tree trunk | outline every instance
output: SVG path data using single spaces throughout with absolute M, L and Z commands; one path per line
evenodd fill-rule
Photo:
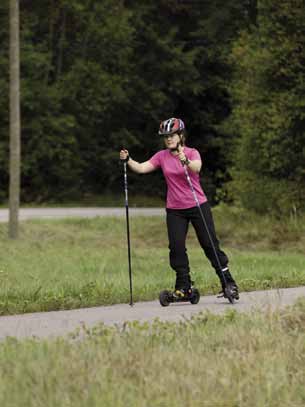
M 15 239 L 18 237 L 18 224 L 20 197 L 20 126 L 20 57 L 19 34 L 19 0 L 10 0 L 10 173 L 9 196 L 9 237 Z

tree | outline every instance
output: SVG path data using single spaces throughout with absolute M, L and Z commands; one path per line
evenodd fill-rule
M 231 141 L 231 135 L 226 135 L 219 126 L 231 112 L 231 103 L 226 85 L 231 76 L 231 68 L 227 57 L 239 29 L 254 18 L 249 6 L 256 0 L 229 0 L 224 3 L 219 0 L 182 1 L 170 0 L 102 0 L 48 0 L 41 2 L 22 0 L 21 50 L 22 162 L 21 201 L 26 202 L 71 199 L 78 199 L 85 194 L 97 194 L 121 190 L 121 173 L 117 158 L 117 150 L 128 145 L 136 159 L 147 158 L 162 146 L 160 139 L 155 137 L 159 121 L 170 116 L 180 116 L 186 121 L 189 143 L 200 150 L 204 159 L 204 185 L 209 197 L 214 198 L 216 189 L 226 180 L 229 157 L 225 152 Z M 3 45 L 0 49 L 0 181 L 3 186 L 7 181 L 7 145 L 6 100 L 2 93 L 6 85 L 7 61 Z M 144 184 L 139 177 L 130 175 L 130 188 L 145 194 L 163 194 L 164 189 L 158 174 L 150 174 Z M 0 45 L 7 43 L 5 5 L 2 1 L 0 5 Z M 0 191 L 0 200 L 7 197 Z
M 219 0 L 183 1 L 170 0 L 152 1 L 129 0 L 127 3 L 133 12 L 133 23 L 135 30 L 135 45 L 134 52 L 137 63 L 134 70 L 133 91 L 129 93 L 132 100 L 128 123 L 133 131 L 133 150 L 138 156 L 147 157 L 162 145 L 157 137 L 152 137 L 156 132 L 156 123 L 166 117 L 175 116 L 183 118 L 186 123 L 188 132 L 188 142 L 201 152 L 204 160 L 203 184 L 212 202 L 217 201 L 216 189 L 222 185 L 228 176 L 226 168 L 230 157 L 226 154 L 227 146 L 230 142 L 230 135 L 224 134 L 220 125 L 231 112 L 230 100 L 226 85 L 231 76 L 231 69 L 228 58 L 232 43 L 236 37 L 239 29 L 249 24 L 248 8 L 253 7 L 253 0 L 229 0 L 225 2 Z M 149 193 L 148 188 L 156 183 L 146 182 L 146 188 Z M 131 188 L 133 179 L 131 176 Z
M 18 219 L 20 196 L 20 113 L 20 72 L 19 49 L 19 0 L 10 0 L 10 177 L 9 200 L 9 237 L 14 239 L 18 237 Z
M 281 213 L 301 208 L 305 197 L 305 173 L 304 169 L 305 155 L 305 105 L 304 101 L 305 87 L 305 68 L 304 64 L 305 54 L 304 44 L 305 40 L 305 9 L 303 0 L 295 0 L 292 7 L 290 0 L 261 0 L 258 4 L 257 26 L 252 26 L 250 30 L 242 32 L 232 51 L 236 75 L 230 90 L 233 94 L 234 106 L 231 125 L 239 134 L 234 156 L 235 164 L 232 172 L 235 179 L 232 185 L 236 195 L 246 207 L 262 212 L 268 211 Z

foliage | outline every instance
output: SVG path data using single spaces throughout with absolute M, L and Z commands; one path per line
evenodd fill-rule
M 49 0 L 33 3 L 26 0 L 21 2 L 22 114 L 22 202 L 75 199 L 86 194 L 98 194 L 105 191 L 121 190 L 121 169 L 118 163 L 118 150 L 123 146 L 128 147 L 136 159 L 144 161 L 163 145 L 155 135 L 159 121 L 169 116 L 178 115 L 185 120 L 189 133 L 189 143 L 199 149 L 205 161 L 204 182 L 211 197 L 215 196 L 215 190 L 228 178 L 227 167 L 230 158 L 224 153 L 228 141 L 217 126 L 230 114 L 230 103 L 225 85 L 231 74 L 226 57 L 239 28 L 247 26 L 249 19 L 250 1 L 231 0 L 223 4 L 219 1 L 175 1 L 106 0 L 102 2 L 88 0 Z M 0 6 L 0 89 L 0 162 L 1 200 L 7 196 L 8 164 L 7 160 L 8 140 L 8 97 L 7 93 L 8 73 L 8 5 L 2 2 Z M 163 195 L 164 188 L 159 174 L 148 175 L 144 184 L 139 177 L 132 174 L 130 178 L 130 190 L 153 195 Z
M 235 65 L 235 79 L 231 87 L 234 100 L 234 107 L 231 125 L 240 135 L 236 142 L 236 149 L 234 157 L 233 182 L 233 195 L 246 207 L 254 209 L 260 212 L 273 211 L 279 214 L 303 207 L 305 195 L 305 172 L 304 168 L 305 154 L 305 105 L 304 101 L 305 83 L 304 50 L 305 32 L 305 16 L 304 1 L 298 0 L 293 2 L 293 8 L 290 0 L 261 0 L 258 4 L 258 17 L 257 26 L 252 26 L 250 30 L 242 32 L 233 49 L 231 57 Z
M 156 133 L 159 121 L 170 116 L 181 116 L 187 124 L 188 143 L 200 150 L 204 163 L 201 181 L 212 203 L 222 200 L 234 200 L 247 208 L 278 213 L 297 212 L 303 208 L 305 190 L 304 75 L 304 1 L 276 0 L 230 0 L 224 3 L 219 0 L 152 1 L 126 0 L 106 0 L 102 2 L 73 0 L 48 0 L 34 3 L 25 0 L 21 3 L 22 109 L 22 202 L 74 200 L 101 194 L 122 192 L 122 172 L 118 160 L 118 150 L 122 147 L 128 148 L 135 160 L 144 161 L 163 145 Z M 7 199 L 8 164 L 8 4 L 0 3 L 0 178 L 1 185 L 0 200 Z M 163 197 L 165 189 L 159 172 L 142 177 L 130 173 L 129 184 L 131 193 Z

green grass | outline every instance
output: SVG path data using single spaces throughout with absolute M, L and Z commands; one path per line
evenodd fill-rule
M 0 314 L 7 314 L 75 308 L 129 301 L 129 289 L 127 259 L 125 219 L 121 218 L 98 218 L 94 219 L 73 219 L 50 221 L 30 221 L 21 223 L 21 237 L 17 242 L 6 239 L 7 225 L 0 225 Z M 231 270 L 239 285 L 241 290 L 250 290 L 305 285 L 304 239 L 303 223 L 287 222 L 283 224 L 267 219 L 250 219 L 224 208 L 219 208 L 215 213 L 217 228 L 224 248 L 230 258 Z M 161 217 L 132 218 L 131 227 L 134 301 L 156 299 L 160 290 L 173 287 L 175 275 L 168 265 L 168 255 L 165 219 Z M 203 294 L 217 293 L 219 289 L 219 282 L 213 270 L 199 247 L 193 231 L 189 230 L 188 249 L 193 278 Z M 281 226 L 287 232 L 288 240 L 280 239 L 282 233 Z
M 155 322 L 151 325 L 131 323 L 119 328 L 108 328 L 101 326 L 86 332 L 81 341 L 76 338 L 43 341 L 27 340 L 21 342 L 10 338 L 0 345 L 0 406 L 54 407 L 85 406 L 147 407 L 182 406 L 206 407 L 219 406 L 231 407 L 284 406 L 305 406 L 305 301 L 301 301 L 294 308 L 275 313 L 242 315 L 231 310 L 222 316 L 215 316 L 207 313 L 197 316 L 191 320 L 178 323 Z

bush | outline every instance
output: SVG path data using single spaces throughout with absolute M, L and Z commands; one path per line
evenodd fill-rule
M 230 182 L 229 189 L 231 196 L 243 207 L 261 214 L 269 213 L 278 216 L 295 215 L 296 213 L 304 210 L 305 191 L 300 188 L 293 182 L 286 180 L 278 180 L 265 176 L 258 178 L 252 173 L 239 173 L 234 176 L 234 180 Z

